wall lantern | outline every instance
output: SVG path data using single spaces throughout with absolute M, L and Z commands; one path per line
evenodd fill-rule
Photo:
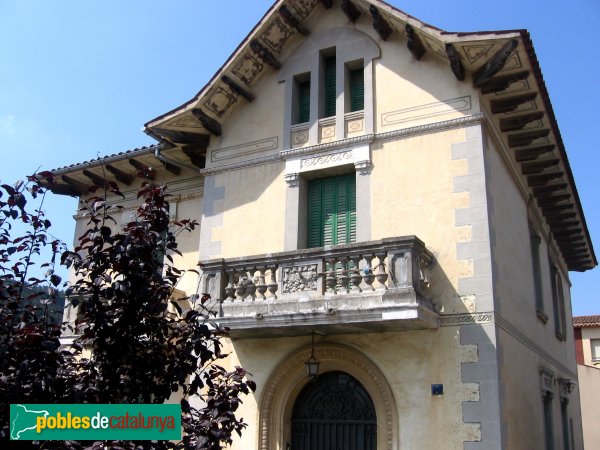
M 306 371 L 307 369 L 307 374 L 313 381 L 317 379 L 319 368 L 320 362 L 314 355 L 314 338 L 316 333 L 324 337 L 325 334 L 317 331 L 313 331 L 311 335 L 311 354 L 309 358 L 305 361 Z

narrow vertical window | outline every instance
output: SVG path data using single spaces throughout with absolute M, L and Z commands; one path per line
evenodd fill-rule
M 551 393 L 547 392 L 543 397 L 544 426 L 545 442 L 545 450 L 554 450 L 554 430 L 553 426 L 552 405 L 552 401 L 553 397 Z
M 530 241 L 532 264 L 534 287 L 535 303 L 537 315 L 546 323 L 547 317 L 544 311 L 544 307 L 541 275 L 540 252 L 540 247 L 541 241 L 540 236 L 536 233 L 534 229 L 530 227 Z
M 324 113 L 323 117 L 328 117 L 335 116 L 336 112 L 336 56 L 335 55 L 326 57 L 324 61 Z
M 311 86 L 309 73 L 304 76 L 295 80 L 295 89 L 296 93 L 295 98 L 295 116 L 293 119 L 293 124 L 299 124 L 309 122 L 310 118 L 310 96 Z
M 350 112 L 360 111 L 364 109 L 364 71 L 362 67 L 361 67 L 354 70 L 350 70 L 349 75 L 350 99 Z
M 564 450 L 572 450 L 571 444 L 570 433 L 568 409 L 568 400 L 564 398 L 561 402 L 561 414 L 563 437 L 563 442 Z
M 565 340 L 566 336 L 566 321 L 565 314 L 564 295 L 561 276 L 555 265 L 551 264 L 551 272 L 552 292 L 554 316 L 555 328 L 556 336 L 561 340 Z

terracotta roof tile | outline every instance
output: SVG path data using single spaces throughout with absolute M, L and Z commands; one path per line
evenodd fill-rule
M 600 326 L 600 315 L 591 315 L 589 316 L 579 316 L 573 317 L 573 326 L 577 328 L 584 327 L 595 327 Z

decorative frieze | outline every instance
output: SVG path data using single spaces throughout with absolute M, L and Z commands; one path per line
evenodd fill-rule
M 328 165 L 328 164 L 350 160 L 352 157 L 352 151 L 345 151 L 310 158 L 306 158 L 302 159 L 300 164 L 301 168 L 305 168 L 310 167 L 314 168 L 318 166 Z

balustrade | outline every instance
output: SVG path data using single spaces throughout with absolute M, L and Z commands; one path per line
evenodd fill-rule
M 409 236 L 374 241 L 299 250 L 258 256 L 213 260 L 202 263 L 202 290 L 221 302 L 220 314 L 222 318 L 248 318 L 263 319 L 277 316 L 323 312 L 331 314 L 337 310 L 367 310 L 372 307 L 388 307 L 401 304 L 418 304 L 432 311 L 436 310 L 427 297 L 429 279 L 428 272 L 433 256 L 418 238 Z

